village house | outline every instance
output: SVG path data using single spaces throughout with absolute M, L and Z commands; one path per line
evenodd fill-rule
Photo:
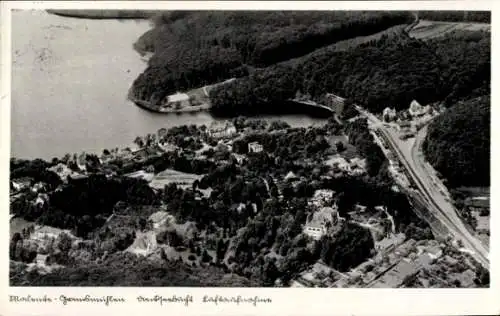
M 234 153 L 232 154 L 233 156 L 236 160 L 238 164 L 242 164 L 246 159 L 247 158 L 243 155 Z
M 173 221 L 173 216 L 164 211 L 160 211 L 153 213 L 149 218 L 153 225 L 153 229 L 158 229 L 170 221 Z
M 467 269 L 467 270 L 461 273 L 454 273 L 450 275 L 450 279 L 454 282 L 458 282 L 458 286 L 460 287 L 467 288 L 473 287 L 475 278 L 476 278 L 476 274 L 470 269 Z
M 48 170 L 53 172 L 57 174 L 63 182 L 67 181 L 68 176 L 72 176 L 77 174 L 76 172 L 72 170 L 66 165 L 62 163 L 60 163 L 56 165 L 48 169 Z
M 170 143 L 162 141 L 161 140 L 158 144 L 158 147 L 165 152 L 173 152 L 178 149 L 178 147 Z
M 324 207 L 317 211 L 309 215 L 304 226 L 303 232 L 308 236 L 318 241 L 323 236 L 329 233 L 331 229 L 335 229 L 339 221 L 339 216 L 335 205 L 335 208 L 329 207 Z
M 257 142 L 252 142 L 248 144 L 248 152 L 253 153 L 258 153 L 263 151 L 263 146 Z
M 351 166 L 349 162 L 344 158 L 338 155 L 335 156 L 329 159 L 324 163 L 328 165 L 329 165 L 335 169 L 336 169 L 343 172 L 347 172 L 347 173 L 351 172 Z
M 413 100 L 411 103 L 408 111 L 409 113 L 413 118 L 425 115 L 426 114 L 431 110 L 431 107 L 429 105 L 425 106 L 420 105 L 416 100 Z
M 331 205 L 335 192 L 336 191 L 325 189 L 320 189 L 315 191 L 313 196 L 310 201 L 311 205 L 312 205 L 319 208 L 319 207 L 323 207 Z
M 236 128 L 233 123 L 232 123 L 228 121 L 223 121 L 225 122 L 213 122 L 209 128 L 208 133 L 210 137 L 219 138 L 230 137 L 232 136 L 237 132 Z
M 469 198 L 464 201 L 465 207 L 469 209 L 470 212 L 475 212 L 473 211 L 481 212 L 490 208 L 489 198 L 487 197 L 478 197 L 474 198 Z
M 293 172 L 291 171 L 290 170 L 284 178 L 285 181 L 289 181 L 291 182 L 299 180 L 299 177 Z
M 369 287 L 376 288 L 396 288 L 401 286 L 404 282 L 406 278 L 416 275 L 420 269 L 415 263 L 404 261 L 406 260 L 401 260 L 401 261 L 370 285 Z
M 187 94 L 183 93 L 178 93 L 170 95 L 167 98 L 167 106 L 170 106 L 176 108 L 186 107 L 190 105 L 191 105 L 190 98 Z
M 30 235 L 30 239 L 34 241 L 40 242 L 44 242 L 51 239 L 56 239 L 60 234 L 64 233 L 66 234 L 73 239 L 74 237 L 70 232 L 69 230 L 63 230 L 58 228 L 47 226 L 42 226 L 37 225 L 35 228 L 34 232 Z
M 336 115 L 341 115 L 345 105 L 345 99 L 336 95 L 329 93 L 327 93 L 325 97 L 325 103 L 328 107 L 332 108 Z
M 399 121 L 396 126 L 398 131 L 403 132 L 411 131 L 411 128 L 412 126 L 410 121 L 403 120 L 405 121 Z
M 48 204 L 49 200 L 49 198 L 47 194 L 43 193 L 39 193 L 35 201 L 35 205 L 40 206 L 44 206 L 42 205 Z
M 363 174 L 366 173 L 366 160 L 364 159 L 360 159 L 356 157 L 350 160 L 350 170 L 348 171 L 350 175 L 358 176 Z
M 21 178 L 15 179 L 11 181 L 11 185 L 13 189 L 13 190 L 17 192 L 30 187 L 33 179 L 28 177 L 25 177 Z
M 406 237 L 403 233 L 400 233 L 396 234 L 392 234 L 389 236 L 379 241 L 375 241 L 375 250 L 379 252 L 388 252 L 393 250 L 404 242 Z
M 383 117 L 384 121 L 389 122 L 393 121 L 396 119 L 397 115 L 396 110 L 392 108 L 386 107 L 383 111 Z
M 45 191 L 46 187 L 45 183 L 41 182 L 36 182 L 38 183 L 35 183 L 31 189 L 33 192 L 38 193 L 36 192 L 41 192 Z

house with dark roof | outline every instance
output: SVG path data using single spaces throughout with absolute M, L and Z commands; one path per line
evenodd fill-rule
M 326 105 L 331 108 L 337 115 L 341 115 L 345 105 L 345 99 L 334 94 L 328 93 L 325 96 L 325 105 Z

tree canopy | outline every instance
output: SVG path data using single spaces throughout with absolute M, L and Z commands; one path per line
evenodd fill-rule
M 437 118 L 429 126 L 427 136 L 423 144 L 423 149 L 427 159 L 447 180 L 452 187 L 461 186 L 490 186 L 490 109 L 490 96 L 483 96 L 458 103 Z

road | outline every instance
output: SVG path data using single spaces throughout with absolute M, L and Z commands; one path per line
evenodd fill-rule
M 385 137 L 393 146 L 396 150 L 396 154 L 416 184 L 418 189 L 427 203 L 430 210 L 443 225 L 447 227 L 449 231 L 456 240 L 461 240 L 465 248 L 470 251 L 472 256 L 487 269 L 489 269 L 488 251 L 482 243 L 473 236 L 467 229 L 458 215 L 454 207 L 441 191 L 438 185 L 433 183 L 439 183 L 439 179 L 434 176 L 426 166 L 423 156 L 419 150 L 426 133 L 426 128 L 421 129 L 417 135 L 413 146 L 410 151 L 402 145 L 397 133 L 386 128 L 380 120 L 372 114 L 357 106 L 358 111 L 365 115 L 372 124 L 372 127 L 380 130 Z

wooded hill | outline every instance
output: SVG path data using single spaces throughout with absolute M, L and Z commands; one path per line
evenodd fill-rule
M 490 180 L 490 96 L 483 96 L 458 103 L 434 120 L 429 127 L 428 133 L 423 145 L 424 152 L 429 162 L 448 180 L 450 187 L 465 186 L 489 186 Z
M 247 76 L 248 67 L 264 67 L 304 55 L 324 46 L 353 37 L 373 34 L 395 25 L 410 23 L 414 18 L 409 12 L 345 11 L 302 12 L 268 11 L 220 11 L 200 12 L 176 11 L 162 13 L 154 18 L 154 28 L 143 35 L 134 46 L 140 53 L 155 52 L 149 61 L 147 69 L 135 81 L 132 89 L 134 98 L 145 99 L 155 103 L 169 94 L 209 84 L 233 77 Z
M 425 42 L 402 35 L 393 37 L 383 36 L 378 40 L 363 44 L 351 50 L 345 51 L 336 51 L 326 47 L 304 57 L 256 71 L 246 77 L 237 79 L 229 84 L 212 90 L 210 94 L 214 114 L 248 114 L 266 112 L 276 107 L 281 107 L 284 100 L 294 97 L 298 93 L 321 102 L 325 93 L 334 93 L 348 98 L 374 112 L 379 112 L 388 106 L 399 110 L 407 108 L 411 101 L 415 99 L 424 104 L 443 100 L 451 104 L 473 93 L 479 94 L 489 91 L 490 71 L 490 34 L 485 32 L 455 32 L 445 37 Z

